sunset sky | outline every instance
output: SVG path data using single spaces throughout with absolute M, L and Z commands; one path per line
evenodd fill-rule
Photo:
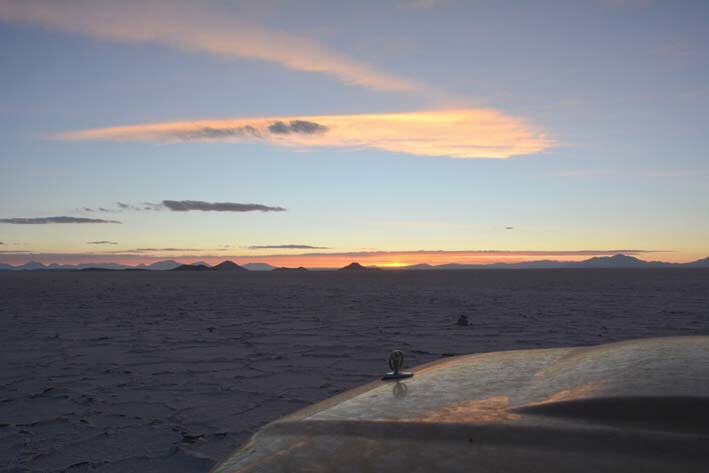
M 709 1 L 614 0 L 509 2 L 473 0 L 309 1 L 178 1 L 0 0 L 0 263 L 152 262 L 156 260 L 266 262 L 280 266 L 336 267 L 353 261 L 384 266 L 558 259 L 577 260 L 622 252 L 648 260 L 687 262 L 709 255 Z

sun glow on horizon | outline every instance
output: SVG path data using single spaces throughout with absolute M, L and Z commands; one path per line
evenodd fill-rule
M 403 267 L 410 266 L 410 264 L 401 262 L 402 261 L 390 261 L 388 262 L 375 262 L 371 263 L 373 266 L 387 268 L 399 268 Z
M 471 265 L 501 263 L 518 263 L 543 260 L 551 260 L 569 262 L 586 260 L 593 257 L 610 256 L 621 253 L 648 261 L 661 260 L 674 263 L 694 261 L 706 256 L 685 255 L 673 252 L 638 250 L 591 250 L 569 251 L 446 251 L 442 250 L 398 251 L 294 253 L 266 254 L 234 254 L 233 250 L 218 250 L 211 252 L 155 252 L 135 253 L 117 251 L 111 252 L 80 253 L 0 252 L 0 262 L 15 265 L 35 261 L 47 264 L 82 264 L 93 263 L 97 264 L 116 263 L 130 265 L 151 264 L 159 261 L 172 260 L 185 264 L 203 262 L 213 265 L 226 260 L 231 260 L 238 264 L 265 263 L 277 267 L 340 268 L 354 262 L 369 266 L 393 269 L 422 264 L 433 266 L 451 264 Z

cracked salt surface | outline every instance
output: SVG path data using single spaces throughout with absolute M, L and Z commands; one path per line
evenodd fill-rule
M 207 472 L 265 423 L 344 390 L 378 378 L 387 369 L 386 358 L 393 347 L 405 351 L 408 367 L 454 354 L 513 349 L 586 345 L 641 337 L 709 334 L 709 270 L 596 270 L 333 273 L 246 273 L 104 272 L 98 273 L 0 272 L 0 472 Z M 468 315 L 469 326 L 455 324 L 461 314 Z

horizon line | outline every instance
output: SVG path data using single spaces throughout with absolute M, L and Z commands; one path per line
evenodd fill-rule
M 575 256 L 590 256 L 586 258 L 569 258 L 553 259 L 485 258 L 472 261 L 459 260 L 423 261 L 416 260 L 406 261 L 402 258 L 380 261 L 372 261 L 380 258 L 352 258 L 352 253 L 333 254 L 334 258 L 326 258 L 327 254 L 304 261 L 297 258 L 308 255 L 282 255 L 278 258 L 271 255 L 236 257 L 229 255 L 184 255 L 169 257 L 138 255 L 123 255 L 131 257 L 131 261 L 108 254 L 82 254 L 83 258 L 62 259 L 41 257 L 51 254 L 31 253 L 22 253 L 11 255 L 0 253 L 0 264 L 16 268 L 32 263 L 37 263 L 47 267 L 57 266 L 61 267 L 80 266 L 85 267 L 94 265 L 98 267 L 112 265 L 133 268 L 147 267 L 159 262 L 173 262 L 177 265 L 191 265 L 202 263 L 213 266 L 225 261 L 237 262 L 243 266 L 262 264 L 277 268 L 305 267 L 312 269 L 337 269 L 352 263 L 359 263 L 367 267 L 377 267 L 386 269 L 405 268 L 415 266 L 429 266 L 433 268 L 443 266 L 470 266 L 517 265 L 545 263 L 571 264 L 586 262 L 595 258 L 610 258 L 622 256 L 635 259 L 643 263 L 672 264 L 690 264 L 707 258 L 689 259 L 685 261 L 644 260 L 623 252 L 609 252 L 597 254 L 583 254 Z M 417 253 L 447 254 L 442 250 L 433 252 L 423 250 Z M 359 252 L 359 254 L 379 254 L 385 252 Z M 637 254 L 655 253 L 647 250 Z M 488 254 L 499 254 L 495 251 Z M 66 257 L 71 255 L 61 254 Z

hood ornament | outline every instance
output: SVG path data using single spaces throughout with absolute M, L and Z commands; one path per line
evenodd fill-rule
M 404 372 L 400 371 L 403 366 L 404 362 L 404 357 L 403 353 L 399 350 L 395 350 L 390 354 L 388 363 L 390 368 L 392 371 L 384 375 L 381 379 L 384 380 L 396 380 L 408 378 L 415 376 L 410 372 Z

